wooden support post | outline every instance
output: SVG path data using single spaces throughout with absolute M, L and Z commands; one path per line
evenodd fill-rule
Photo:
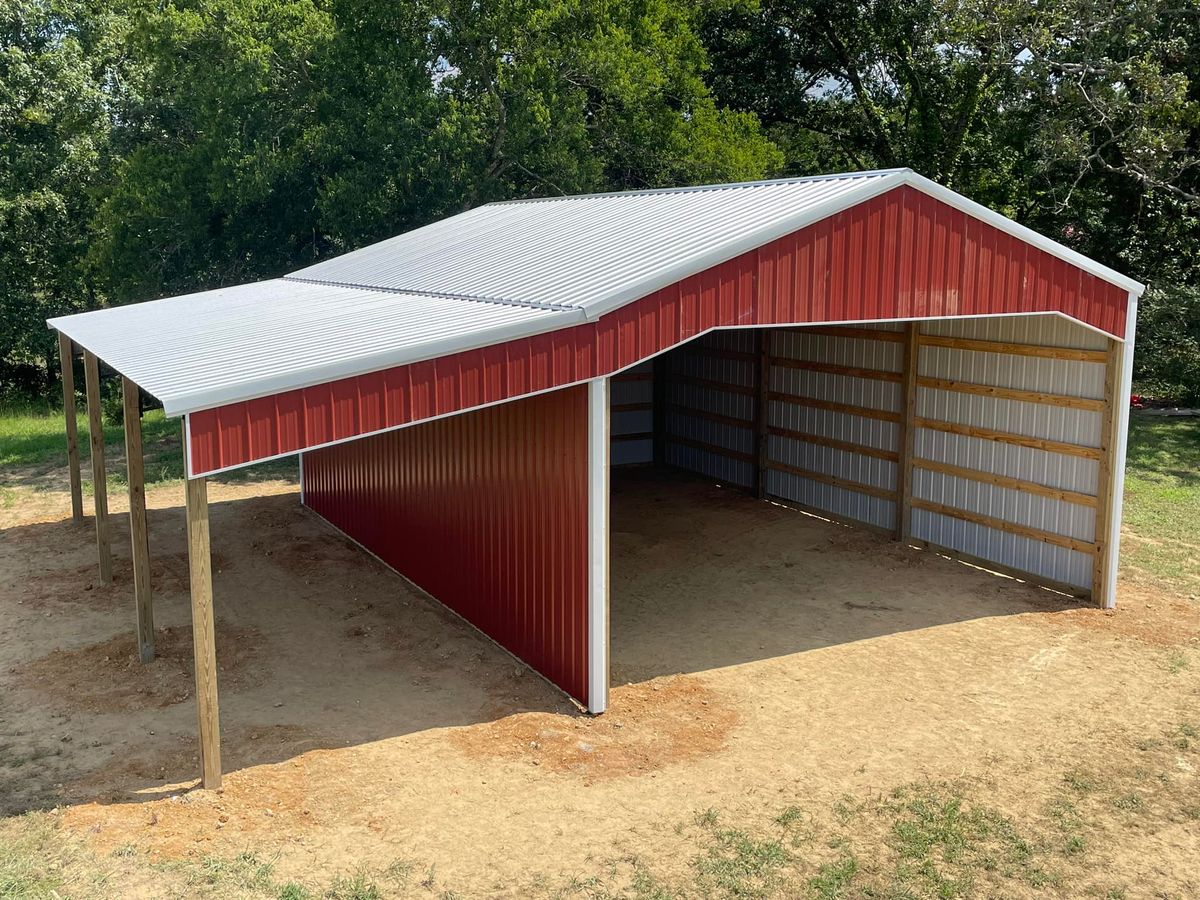
M 204 788 L 219 789 L 221 781 L 220 734 L 209 528 L 206 479 L 196 478 L 186 480 L 186 507 L 194 661 L 201 765 L 201 783 Z
M 757 331 L 757 369 L 754 414 L 755 496 L 760 499 L 766 497 L 766 477 L 769 460 L 768 452 L 770 419 L 769 415 L 770 373 L 771 360 L 770 351 L 770 330 L 763 328 Z
M 73 362 L 74 350 L 72 340 L 59 331 L 58 338 L 63 395 L 68 457 L 72 515 L 73 521 L 80 524 L 83 520 L 83 509 L 80 464 L 78 441 Z
M 1103 606 L 1109 593 L 1107 557 L 1115 548 L 1109 548 L 1110 527 L 1113 508 L 1113 463 L 1119 415 L 1118 399 L 1128 403 L 1126 398 L 1117 398 L 1117 384 L 1121 374 L 1122 362 L 1122 344 L 1110 338 L 1106 357 L 1104 387 L 1105 408 L 1101 415 L 1100 440 L 1095 525 L 1095 551 L 1093 559 L 1092 598 L 1098 605 Z
M 912 488 L 914 446 L 920 346 L 920 325 L 916 321 L 905 325 L 903 348 L 903 364 L 901 386 L 902 413 L 899 421 L 898 444 L 899 460 L 897 466 L 896 525 L 895 538 L 903 542 L 911 537 Z
M 128 378 L 122 377 L 122 390 L 130 517 L 131 553 L 136 611 L 138 648 L 142 663 L 148 663 L 154 659 L 154 637 L 153 610 L 148 543 L 140 403 L 140 392 L 138 386 Z
M 89 440 L 94 492 L 95 521 L 100 579 L 101 583 L 106 584 L 112 582 L 112 559 L 107 507 L 105 455 L 100 396 L 98 360 L 92 352 L 84 351 L 84 367 L 89 427 Z

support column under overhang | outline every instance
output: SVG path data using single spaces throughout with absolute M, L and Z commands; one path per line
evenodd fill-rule
M 608 704 L 609 679 L 609 467 L 610 428 L 609 379 L 599 378 L 588 382 L 588 673 L 589 683 L 587 707 L 594 714 L 605 712 Z

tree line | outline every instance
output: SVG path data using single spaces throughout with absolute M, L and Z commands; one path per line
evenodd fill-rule
M 507 198 L 727 181 L 906 165 L 1151 285 L 1140 309 L 1138 379 L 1148 390 L 1185 401 L 1200 398 L 1200 9 L 1193 0 L 945 0 L 494 0 L 7 0 L 0 19 L 0 385 L 8 398 L 46 396 L 55 388 L 53 350 L 47 316 L 266 278 L 488 201 Z

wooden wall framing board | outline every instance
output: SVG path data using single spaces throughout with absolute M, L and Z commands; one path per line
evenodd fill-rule
M 1042 345 L 964 338 L 927 334 L 922 334 L 920 340 L 922 345 L 962 350 L 1019 355 L 1031 357 L 1102 363 L 1106 361 L 1106 351 L 1057 347 Z
M 1095 556 L 1093 566 L 1093 596 L 1099 605 L 1104 606 L 1114 587 L 1108 583 L 1108 554 L 1117 550 L 1110 547 L 1111 520 L 1113 511 L 1114 463 L 1119 415 L 1117 389 L 1122 363 L 1122 345 L 1110 338 L 1106 356 L 1104 387 L 1106 409 L 1102 420 L 1097 487 L 1096 518 L 1095 533 L 1098 551 Z

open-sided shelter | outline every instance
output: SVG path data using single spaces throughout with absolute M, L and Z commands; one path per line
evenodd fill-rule
M 220 766 L 205 478 L 209 475 L 285 455 L 301 456 L 302 502 L 596 713 L 606 708 L 608 689 L 608 478 L 611 465 L 656 462 L 692 470 L 763 497 L 888 532 L 897 538 L 1113 605 L 1136 305 L 1144 286 L 908 170 L 904 169 L 763 182 L 493 203 L 272 280 L 54 319 L 65 362 L 81 347 L 94 424 L 99 360 L 125 378 L 136 605 L 144 659 L 154 651 L 137 425 L 139 388 L 184 421 L 193 622 L 204 784 L 219 783 Z M 101 444 L 92 443 L 101 577 L 110 578 Z M 73 426 L 73 397 L 67 381 L 68 426 Z

